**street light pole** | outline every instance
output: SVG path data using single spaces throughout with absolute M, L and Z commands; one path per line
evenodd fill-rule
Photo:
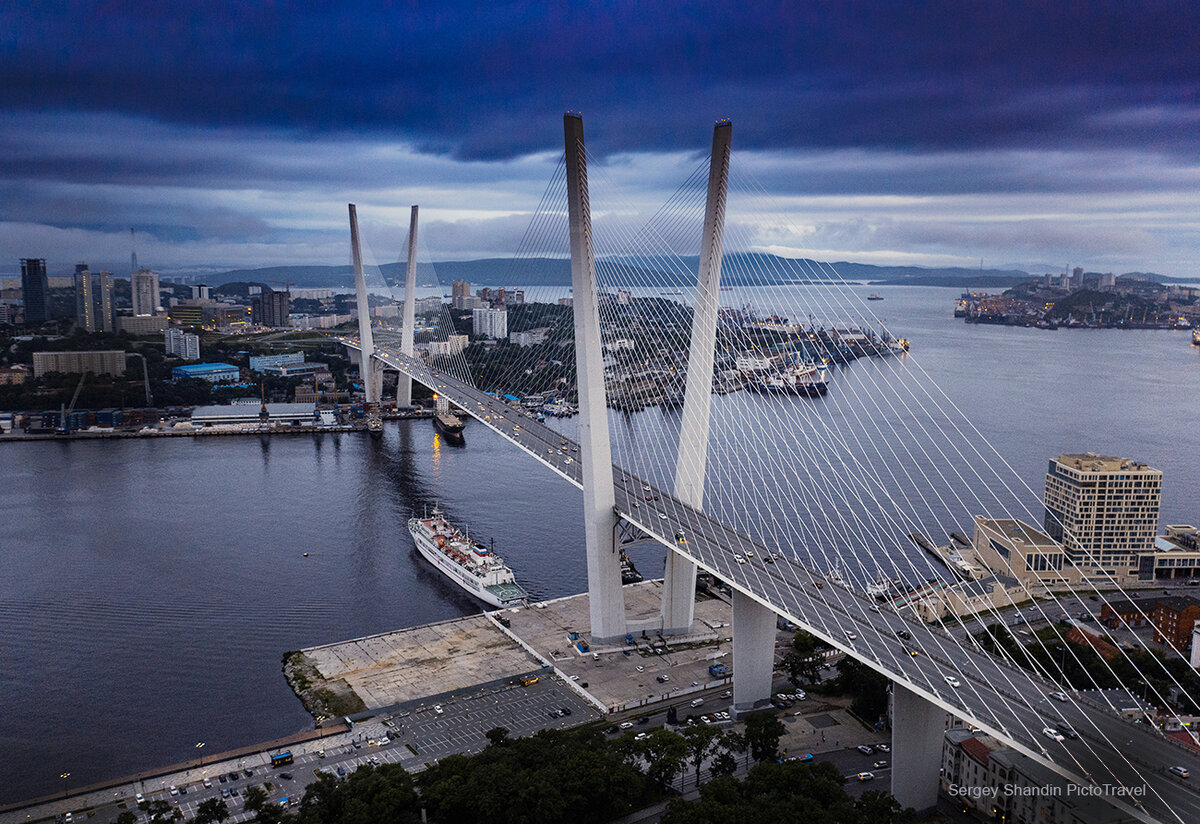
M 68 795 L 67 784 L 67 780 L 71 774 L 70 772 L 62 772 L 59 777 L 63 780 L 64 792 L 64 799 L 66 799 Z
M 205 746 L 205 742 L 202 741 L 195 744 L 195 748 L 199 751 L 200 765 L 202 768 L 203 764 L 203 747 Z

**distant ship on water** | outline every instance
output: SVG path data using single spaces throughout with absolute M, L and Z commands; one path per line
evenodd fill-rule
M 433 419 L 433 428 L 449 442 L 458 445 L 465 445 L 465 440 L 463 436 L 464 423 L 462 419 L 450 411 L 448 401 L 439 395 L 436 399 L 436 410 Z

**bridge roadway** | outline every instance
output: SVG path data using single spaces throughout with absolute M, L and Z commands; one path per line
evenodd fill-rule
M 1200 822 L 1200 797 L 1192 782 L 1200 779 L 1200 756 L 1142 724 L 1135 724 L 1096 702 L 1074 693 L 1066 703 L 1049 697 L 1060 687 L 923 623 L 879 607 L 870 597 L 833 582 L 794 557 L 768 561 L 774 552 L 614 465 L 613 472 L 617 514 L 665 546 L 684 555 L 740 591 L 852 657 L 1081 786 L 1085 793 L 1100 795 L 1141 821 Z M 431 388 L 580 488 L 582 475 L 577 445 L 520 410 L 387 345 L 375 351 L 379 360 Z M 1042 733 L 1062 720 L 1080 735 L 1058 742 Z M 1177 764 L 1193 775 L 1184 780 L 1167 771 Z M 340 338 L 342 344 L 358 349 L 356 339 Z

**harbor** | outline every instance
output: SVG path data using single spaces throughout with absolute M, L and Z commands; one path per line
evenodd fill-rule
M 434 701 L 437 695 L 546 676 L 558 678 L 599 713 L 610 714 L 726 687 L 732 670 L 731 605 L 722 597 L 700 595 L 697 599 L 695 623 L 688 635 L 664 637 L 654 632 L 632 633 L 622 645 L 590 645 L 587 595 L 577 595 L 288 652 L 285 658 L 285 673 L 291 686 L 314 717 L 366 714 Z M 656 617 L 661 601 L 661 579 L 623 587 L 631 623 Z

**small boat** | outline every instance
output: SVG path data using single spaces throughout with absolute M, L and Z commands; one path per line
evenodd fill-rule
M 747 382 L 746 388 L 752 391 L 764 393 L 794 394 L 812 396 L 819 396 L 828 393 L 829 372 L 826 367 L 810 361 L 788 367 L 785 370 L 755 377 Z
M 871 293 L 867 298 L 867 300 L 872 301 L 879 301 L 885 299 L 876 293 Z

